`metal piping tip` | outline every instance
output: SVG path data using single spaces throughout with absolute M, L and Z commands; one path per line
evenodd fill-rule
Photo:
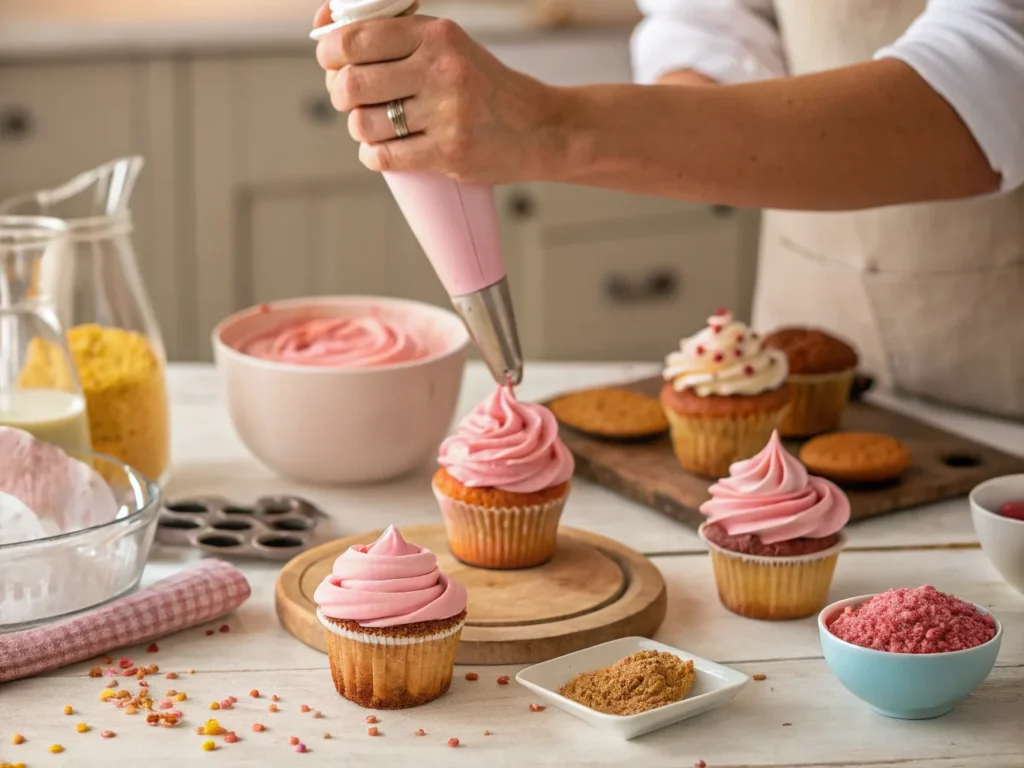
M 474 293 L 452 298 L 452 304 L 464 322 L 487 367 L 498 384 L 518 385 L 523 379 L 523 359 L 507 277 L 498 282 Z

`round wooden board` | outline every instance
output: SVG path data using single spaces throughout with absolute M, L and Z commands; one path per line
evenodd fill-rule
M 532 569 L 503 571 L 474 568 L 457 561 L 449 552 L 443 525 L 403 528 L 404 537 L 437 553 L 440 569 L 465 585 L 469 594 L 468 619 L 461 638 L 457 659 L 458 664 L 486 665 L 537 663 L 614 639 L 635 635 L 651 637 L 664 620 L 667 602 L 664 581 L 657 569 L 642 555 L 614 541 L 592 533 L 564 527 L 560 529 L 558 552 L 549 563 Z M 284 567 L 277 581 L 275 598 L 278 615 L 285 630 L 307 645 L 324 652 L 324 631 L 316 617 L 312 596 L 318 584 L 329 574 L 334 560 L 351 545 L 374 542 L 383 531 L 377 530 L 327 543 L 297 556 Z

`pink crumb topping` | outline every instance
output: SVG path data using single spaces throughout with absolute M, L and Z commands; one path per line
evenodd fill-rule
M 941 592 L 929 585 L 914 589 L 895 589 L 875 596 L 856 608 L 848 606 L 827 625 L 831 633 L 840 639 L 864 648 L 895 653 L 924 654 L 961 651 L 980 646 L 993 638 L 996 632 L 994 618 L 981 612 L 973 605 Z

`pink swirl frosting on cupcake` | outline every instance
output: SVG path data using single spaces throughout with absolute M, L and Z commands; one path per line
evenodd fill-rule
M 439 571 L 436 557 L 431 551 L 405 541 L 397 529 L 392 526 L 372 545 L 352 546 L 335 561 L 332 571 L 316 589 L 313 598 L 325 616 L 340 620 L 356 621 L 362 626 L 372 628 L 387 627 L 446 619 L 460 614 L 467 606 L 467 592 L 463 586 Z
M 321 367 L 358 368 L 372 368 L 414 361 L 427 356 L 428 349 L 414 334 L 376 317 L 351 318 L 323 317 L 295 321 L 253 338 L 239 348 L 245 354 L 276 362 Z
M 539 404 L 518 402 L 510 386 L 499 386 L 495 392 L 475 408 L 460 424 L 456 433 L 445 440 L 440 448 L 439 462 L 450 475 L 467 487 L 488 487 L 514 493 L 533 493 L 557 486 L 568 481 L 574 472 L 574 458 L 559 436 L 557 420 L 547 408 Z
M 785 450 L 776 430 L 762 451 L 752 458 L 732 464 L 729 477 L 721 480 L 710 487 L 711 499 L 699 507 L 712 523 L 719 526 L 730 536 L 757 535 L 765 545 L 803 538 L 824 538 L 838 533 L 850 519 L 850 504 L 845 494 L 832 482 L 809 474 L 803 464 Z

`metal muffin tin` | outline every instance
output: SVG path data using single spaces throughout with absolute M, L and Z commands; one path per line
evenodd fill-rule
M 270 560 L 288 560 L 311 546 L 314 532 L 324 513 L 308 501 L 294 496 L 261 497 L 252 505 L 241 504 L 216 496 L 173 499 L 165 504 L 159 516 L 156 538 L 161 544 L 192 547 L 223 557 L 260 558 Z

